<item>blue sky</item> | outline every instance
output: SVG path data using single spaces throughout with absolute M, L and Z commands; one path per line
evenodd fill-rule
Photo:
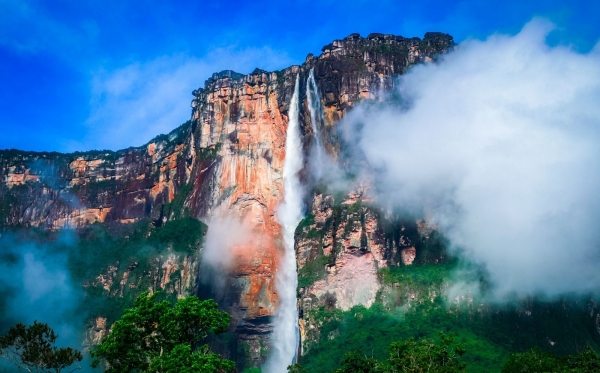
M 308 53 L 318 54 L 323 45 L 354 32 L 365 35 L 375 32 L 421 37 L 427 31 L 440 31 L 452 34 L 458 42 L 470 38 L 482 39 L 494 33 L 516 34 L 533 17 L 545 17 L 558 26 L 549 38 L 549 44 L 565 44 L 585 54 L 600 40 L 600 0 L 565 1 L 494 1 L 442 1 L 438 0 L 356 1 L 143 1 L 68 1 L 0 0 L 0 148 L 17 148 L 26 150 L 65 151 L 96 149 L 114 149 L 141 145 L 157 134 L 167 132 L 190 118 L 191 90 L 200 87 L 212 72 L 230 68 L 246 74 L 256 67 L 271 70 L 302 63 Z

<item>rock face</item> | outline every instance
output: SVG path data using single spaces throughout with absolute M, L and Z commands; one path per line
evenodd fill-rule
M 0 211 L 0 226 L 32 226 L 49 229 L 72 228 L 81 227 L 94 222 L 129 223 L 145 218 L 159 219 L 163 217 L 163 207 L 172 201 L 180 186 L 189 181 L 191 173 L 191 163 L 196 155 L 182 142 L 191 135 L 191 125 L 184 125 L 170 135 L 170 140 L 163 136 L 143 147 L 132 148 L 117 152 L 95 152 L 69 154 L 24 152 L 13 150 L 0 152 L 0 197 L 3 205 Z
M 300 224 L 296 232 L 295 240 L 299 278 L 299 298 L 300 322 L 303 345 L 303 354 L 307 352 L 311 345 L 319 340 L 319 323 L 312 315 L 321 308 L 347 310 L 358 305 L 369 307 L 376 301 L 376 297 L 387 294 L 378 272 L 384 267 L 410 265 L 418 259 L 419 263 L 436 262 L 442 261 L 443 257 L 430 252 L 427 246 L 431 229 L 426 222 L 394 217 L 387 217 L 371 205 L 366 188 L 361 190 L 344 195 L 314 194 L 310 214 Z
M 237 219 L 249 233 L 245 244 L 223 249 L 233 257 L 223 280 L 227 291 L 211 290 L 225 309 L 233 314 L 237 349 L 245 352 L 233 357 L 242 365 L 259 365 L 267 356 L 270 319 L 278 305 L 274 278 L 281 250 L 281 229 L 276 216 L 276 209 L 283 199 L 282 173 L 289 106 L 296 76 L 300 75 L 300 92 L 306 92 L 306 81 L 309 71 L 313 68 L 324 111 L 324 127 L 321 134 L 327 151 L 335 157 L 340 149 L 335 125 L 359 100 L 371 98 L 394 86 L 394 78 L 415 63 L 432 61 L 453 46 L 452 36 L 440 33 L 427 33 L 423 39 L 371 33 L 366 39 L 356 33 L 325 46 L 320 57 L 309 55 L 304 64 L 273 72 L 256 70 L 247 76 L 226 70 L 207 79 L 204 87 L 193 92 L 191 120 L 168 135 L 161 135 L 145 146 L 113 152 L 93 152 L 69 154 L 24 152 L 13 150 L 0 152 L 0 224 L 6 226 L 33 226 L 53 230 L 68 227 L 82 227 L 95 221 L 109 225 L 129 224 L 144 219 L 151 219 L 157 227 L 183 212 L 209 224 L 223 217 Z M 348 308 L 357 303 L 370 304 L 377 289 L 376 268 L 411 259 L 411 252 L 393 254 L 383 249 L 383 242 L 376 214 L 361 207 L 352 211 L 361 198 L 349 196 L 342 204 L 348 220 L 338 220 L 331 195 L 316 195 L 313 202 L 314 226 L 322 235 L 323 247 L 318 249 L 313 238 L 301 238 L 297 243 L 299 266 L 323 256 L 335 259 L 323 266 L 328 273 L 303 291 L 302 302 L 320 302 L 332 293 L 339 307 Z M 312 135 L 307 99 L 303 94 L 300 123 L 306 150 L 311 145 Z M 189 281 L 199 291 L 203 286 L 196 272 Z M 102 281 L 124 281 L 110 278 L 109 270 Z M 167 259 L 163 267 L 166 272 L 170 271 Z

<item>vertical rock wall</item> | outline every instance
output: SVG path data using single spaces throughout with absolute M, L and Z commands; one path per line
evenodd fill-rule
M 231 248 L 233 258 L 229 271 L 224 274 L 226 290 L 217 295 L 221 303 L 234 317 L 234 330 L 240 353 L 236 358 L 242 365 L 257 365 L 264 361 L 269 347 L 270 318 L 278 307 L 274 278 L 282 248 L 281 229 L 274 214 L 283 197 L 282 174 L 289 106 L 296 75 L 300 75 L 300 92 L 304 92 L 308 71 L 313 68 L 324 111 L 323 142 L 331 155 L 336 156 L 340 146 L 334 126 L 358 101 L 371 98 L 393 87 L 395 77 L 415 63 L 431 61 L 454 45 L 451 36 L 439 33 L 427 33 L 423 39 L 371 33 L 367 38 L 354 34 L 325 46 L 320 57 L 309 55 L 301 66 L 293 66 L 281 71 L 267 72 L 258 69 L 246 76 L 228 70 L 213 75 L 202 88 L 194 92 L 191 120 L 170 134 L 160 136 L 145 146 L 114 152 L 92 152 L 76 154 L 34 153 L 15 151 L 0 151 L 0 224 L 7 226 L 21 225 L 55 229 L 66 227 L 81 227 L 91 223 L 126 224 L 149 218 L 157 227 L 183 212 L 208 223 L 222 217 L 238 219 L 250 233 L 246 243 Z M 368 304 L 373 300 L 374 268 L 385 265 L 377 232 L 377 217 L 365 213 L 362 221 L 338 222 L 337 231 L 326 231 L 324 238 L 328 243 L 323 250 L 340 254 L 335 263 L 326 268 L 337 276 L 312 285 L 315 296 L 335 288 L 337 302 L 344 308 L 357 302 Z M 306 97 L 302 97 L 301 127 L 307 151 L 312 141 L 311 126 Z M 315 256 L 300 243 L 298 247 L 300 267 Z M 326 214 L 327 196 L 312 205 Z M 337 252 L 340 243 L 345 249 Z M 345 201 L 351 207 L 355 202 Z

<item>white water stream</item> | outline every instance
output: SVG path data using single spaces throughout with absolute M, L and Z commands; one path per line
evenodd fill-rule
M 313 152 L 311 161 L 312 170 L 318 180 L 321 178 L 323 171 L 322 171 L 324 160 L 324 149 L 321 140 L 320 130 L 318 129 L 322 126 L 323 111 L 317 85 L 314 76 L 314 68 L 310 70 L 306 86 L 306 93 L 310 114 L 314 143 L 312 149 Z
M 303 217 L 303 205 L 304 189 L 298 175 L 304 164 L 299 124 L 299 79 L 297 75 L 293 94 L 290 104 L 288 129 L 287 129 L 285 149 L 286 153 L 283 167 L 284 201 L 277 210 L 277 217 L 283 229 L 283 235 L 284 251 L 276 275 L 276 286 L 279 298 L 279 304 L 273 323 L 274 328 L 271 342 L 272 352 L 263 370 L 268 373 L 283 373 L 287 371 L 287 366 L 295 362 L 299 341 L 298 316 L 296 302 L 297 280 L 297 270 L 294 246 L 294 233 L 297 226 Z

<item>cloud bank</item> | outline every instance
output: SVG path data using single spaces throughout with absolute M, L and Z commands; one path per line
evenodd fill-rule
M 341 126 L 345 139 L 355 145 L 371 169 L 375 169 L 380 202 L 385 205 L 427 211 L 456 246 L 470 259 L 484 265 L 489 273 L 496 299 L 511 295 L 541 294 L 551 296 L 567 293 L 599 292 L 600 283 L 600 153 L 600 45 L 584 55 L 564 46 L 549 47 L 545 41 L 554 26 L 542 20 L 533 20 L 515 36 L 493 35 L 484 41 L 468 40 L 438 63 L 418 66 L 402 77 L 397 88 L 400 99 L 393 104 L 363 104 L 348 115 Z

